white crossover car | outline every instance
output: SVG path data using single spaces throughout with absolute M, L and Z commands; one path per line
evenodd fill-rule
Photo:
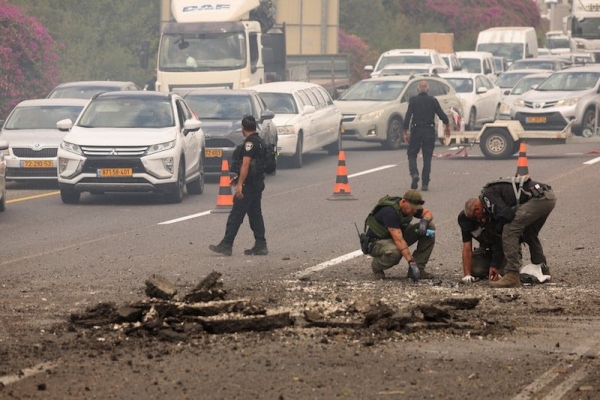
M 66 132 L 58 152 L 58 180 L 62 201 L 66 203 L 78 203 L 82 191 L 100 194 L 106 192 L 163 192 L 170 203 L 181 203 L 186 187 L 189 194 L 201 194 L 204 189 L 204 154 L 205 140 L 200 121 L 178 94 L 146 91 L 120 91 L 95 94 L 74 124 L 68 119 L 57 122 L 58 128 Z

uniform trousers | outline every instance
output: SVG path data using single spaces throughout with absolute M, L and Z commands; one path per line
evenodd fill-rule
M 417 264 L 420 269 L 424 268 L 429 260 L 431 254 L 435 244 L 435 237 L 422 236 L 417 233 L 420 224 L 410 224 L 403 232 L 403 237 L 409 247 L 417 242 L 417 248 L 412 254 L 413 259 Z M 398 264 L 402 258 L 402 254 L 392 239 L 380 239 L 375 242 L 370 254 L 373 258 L 372 265 L 376 270 L 386 270 Z M 428 229 L 435 230 L 435 225 L 431 221 L 428 226 Z
M 256 242 L 265 242 L 265 228 L 262 213 L 261 203 L 262 195 L 265 185 L 263 180 L 258 180 L 253 182 L 243 184 L 243 199 L 238 199 L 234 196 L 232 208 L 227 220 L 225 235 L 223 241 L 224 242 L 232 245 L 243 221 L 245 216 L 248 215 L 251 230 L 253 231 L 254 237 Z
M 421 179 L 423 183 L 427 185 L 430 180 L 431 162 L 435 144 L 436 136 L 435 127 L 412 127 L 411 132 L 410 139 L 407 151 L 408 158 L 409 170 L 411 176 L 419 176 L 419 173 L 417 165 L 417 156 L 420 150 L 423 156 L 423 165 Z

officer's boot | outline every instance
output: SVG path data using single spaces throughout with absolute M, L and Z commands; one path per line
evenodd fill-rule
M 500 280 L 496 281 L 490 281 L 490 286 L 496 288 L 514 288 L 521 287 L 520 275 L 518 271 L 508 271 Z
M 417 189 L 418 187 L 419 179 L 419 175 L 417 174 L 413 174 L 415 175 L 411 175 L 412 180 L 411 183 L 411 189 Z
M 232 254 L 232 244 L 221 241 L 218 245 L 209 245 L 209 249 L 214 252 L 222 254 L 227 256 L 231 256 Z
M 421 191 L 428 191 L 428 186 L 429 182 L 424 180 L 423 181 L 421 187 Z
M 268 254 L 268 250 L 267 246 L 266 241 L 256 241 L 253 247 L 249 249 L 245 249 L 244 252 L 245 255 L 266 255 Z

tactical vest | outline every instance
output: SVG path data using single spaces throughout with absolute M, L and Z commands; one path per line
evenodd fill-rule
M 392 207 L 397 213 L 400 219 L 401 230 L 403 230 L 413 221 L 413 216 L 408 215 L 408 216 L 403 215 L 399 203 L 400 197 L 393 197 L 386 195 L 381 198 L 366 218 L 365 223 L 365 232 L 368 226 L 379 239 L 387 239 L 391 237 L 389 230 L 375 219 L 375 214 L 382 208 L 388 206 Z
M 511 184 L 516 198 L 517 206 L 519 206 L 521 201 L 521 194 L 525 194 L 528 198 L 532 197 L 532 194 L 524 189 L 524 184 L 530 180 L 530 176 L 520 176 L 518 177 L 506 177 L 497 179 L 486 184 L 483 188 L 479 197 L 481 200 L 488 213 L 492 214 L 493 210 L 489 209 L 486 203 L 483 198 L 483 192 L 491 186 L 502 183 L 509 183 Z

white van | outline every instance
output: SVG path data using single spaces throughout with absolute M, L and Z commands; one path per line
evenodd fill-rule
M 491 53 L 482 51 L 458 51 L 456 55 L 461 65 L 463 72 L 479 73 L 484 75 L 493 82 L 497 79 L 494 65 L 493 56 Z
M 534 27 L 495 27 L 481 31 L 478 36 L 476 48 L 477 51 L 486 51 L 491 53 L 495 56 L 503 56 L 509 64 L 520 59 L 538 57 L 538 46 L 536 33 Z

